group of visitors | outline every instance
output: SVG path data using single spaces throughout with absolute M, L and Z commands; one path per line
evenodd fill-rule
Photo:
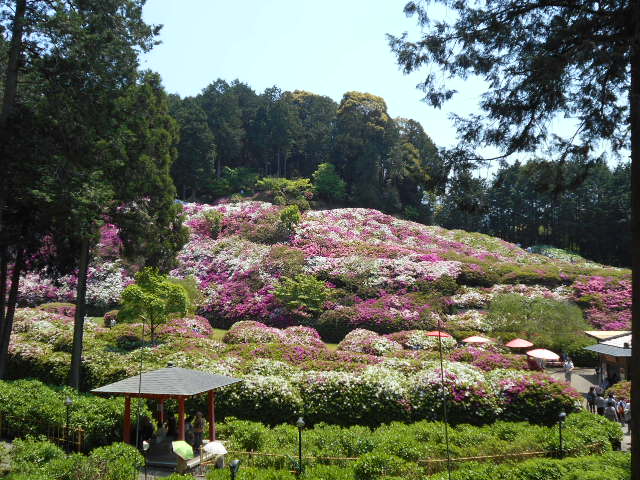
M 589 411 L 605 417 L 613 421 L 620 422 L 622 425 L 627 424 L 627 433 L 630 433 L 631 423 L 631 403 L 622 399 L 616 400 L 614 393 L 609 393 L 607 398 L 604 397 L 604 389 L 599 385 L 597 386 L 592 386 L 587 394 L 587 402 Z
M 200 448 L 202 444 L 204 431 L 206 426 L 206 421 L 202 412 L 198 411 L 192 421 L 190 421 L 185 418 L 185 441 L 193 447 L 195 454 L 199 453 Z M 177 438 L 178 436 L 178 424 L 175 415 L 169 415 L 166 424 L 166 435 L 170 437 Z

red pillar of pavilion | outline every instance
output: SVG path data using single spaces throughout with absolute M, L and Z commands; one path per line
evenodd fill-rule
M 216 441 L 216 430 L 214 405 L 215 405 L 216 392 L 211 389 L 208 393 L 208 400 L 209 432 L 209 437 L 210 441 Z
M 124 419 L 123 434 L 123 441 L 126 443 L 131 443 L 131 397 L 127 395 L 125 398 Z
M 185 440 L 185 398 L 181 395 L 178 399 L 179 406 L 178 427 L 178 440 Z

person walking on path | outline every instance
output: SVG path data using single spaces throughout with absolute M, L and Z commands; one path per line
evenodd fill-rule
M 624 419 L 627 424 L 627 434 L 631 434 L 631 404 L 628 400 L 625 405 L 624 414 Z
M 601 393 L 597 395 L 596 400 L 597 414 L 600 415 L 604 415 L 605 408 L 606 404 L 606 400 L 604 398 Z
M 612 421 L 617 422 L 619 421 L 618 414 L 616 407 L 615 401 L 611 399 L 610 398 L 607 402 L 607 406 L 605 408 L 604 414 L 605 418 L 606 418 Z
M 591 386 L 586 396 L 587 401 L 588 409 L 590 413 L 596 413 L 596 401 L 597 397 L 594 386 Z
M 570 357 L 567 356 L 563 366 L 565 375 L 565 381 L 570 384 L 571 384 L 572 371 L 574 369 L 574 365 Z

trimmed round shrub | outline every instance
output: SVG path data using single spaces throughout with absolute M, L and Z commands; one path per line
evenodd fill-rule
M 224 336 L 223 341 L 228 344 L 251 343 L 265 343 L 278 342 L 282 339 L 283 335 L 282 331 L 276 328 L 267 326 L 263 323 L 254 321 L 241 321 L 233 324 Z
M 363 329 L 356 329 L 347 334 L 344 338 L 338 345 L 338 350 L 375 355 L 383 355 L 402 350 L 401 344 L 389 338 L 379 335 L 375 332 Z
M 347 333 L 353 330 L 353 321 L 358 315 L 355 307 L 342 307 L 330 310 L 327 310 L 322 313 L 314 326 L 324 341 L 331 343 L 338 343 L 344 338 Z
M 525 419 L 534 423 L 549 424 L 557 423 L 559 413 L 563 411 L 567 413 L 575 412 L 581 410 L 581 396 L 577 391 L 565 383 L 554 379 L 546 375 L 535 373 L 535 374 L 515 376 L 499 381 L 498 385 L 503 401 L 503 414 L 504 418 L 519 420 Z
M 372 452 L 362 456 L 355 462 L 353 467 L 354 477 L 357 480 L 374 480 L 381 479 L 386 477 L 400 475 L 406 463 L 401 458 L 381 452 Z

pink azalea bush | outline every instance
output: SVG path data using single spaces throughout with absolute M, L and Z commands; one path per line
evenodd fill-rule
M 581 395 L 574 389 L 566 383 L 552 378 L 541 373 L 535 373 L 528 375 L 498 372 L 494 378 L 503 404 L 503 416 L 508 419 L 525 419 L 537 423 L 556 423 L 558 413 L 562 411 L 566 413 L 579 410 L 581 406 Z
M 580 277 L 573 285 L 575 301 L 585 306 L 587 319 L 595 326 L 604 330 L 629 330 L 631 323 L 631 281 L 627 279 L 619 279 L 601 276 Z
M 171 319 L 168 323 L 161 326 L 158 331 L 158 336 L 174 336 L 197 338 L 208 338 L 211 334 L 213 330 L 209 322 L 206 318 L 197 315 L 192 317 L 177 318 Z
M 491 349 L 483 349 L 469 346 L 457 349 L 450 353 L 449 359 L 453 361 L 470 363 L 484 371 L 489 371 L 497 369 L 509 369 L 526 370 L 530 369 L 529 363 L 524 355 L 505 354 Z

